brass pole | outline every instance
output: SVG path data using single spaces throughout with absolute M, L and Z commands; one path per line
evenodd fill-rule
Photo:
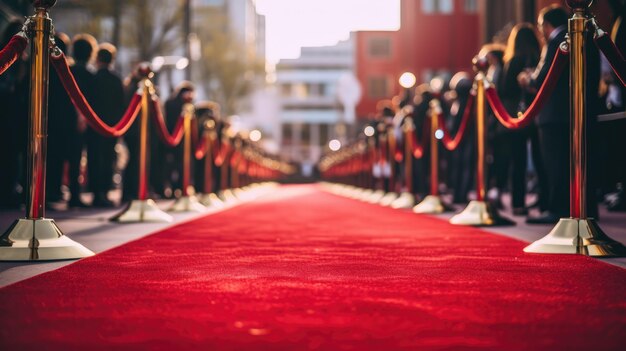
M 185 135 L 184 136 L 183 164 L 182 195 L 185 197 L 193 194 L 193 190 L 191 188 L 191 169 L 192 137 L 191 132 L 192 134 L 191 126 L 194 110 L 193 105 L 187 103 L 184 107 L 184 124 L 183 126 Z
M 477 186 L 476 190 L 477 194 L 477 201 L 485 201 L 486 178 L 485 177 L 486 172 L 485 153 L 485 97 L 484 74 L 479 72 L 476 79 L 477 88 L 476 103 L 477 108 L 476 112 L 477 116 L 476 124 L 477 136 Z
M 570 216 L 573 218 L 586 218 L 586 130 L 585 125 L 586 103 L 585 91 L 586 81 L 586 70 L 584 33 L 587 20 L 584 7 L 574 8 L 574 15 L 569 21 L 569 33 L 571 62 L 570 67 L 570 88 L 571 104 L 570 123 L 572 130 L 570 134 Z
M 29 140 L 27 160 L 28 198 L 26 213 L 28 219 L 39 219 L 45 217 L 45 193 L 47 138 L 47 123 L 49 66 L 51 22 L 46 8 L 37 6 L 35 16 L 31 18 L 31 25 L 29 29 L 31 33 L 32 39 L 30 54 L 31 60 L 31 73 L 29 119 Z
M 148 148 L 148 129 L 149 107 L 149 97 L 151 93 L 152 84 L 148 79 L 144 79 L 143 82 L 142 103 L 142 107 L 140 125 L 140 142 L 139 165 L 139 178 L 138 199 L 143 201 L 147 199 L 148 195 L 147 163 L 148 155 L 147 156 Z

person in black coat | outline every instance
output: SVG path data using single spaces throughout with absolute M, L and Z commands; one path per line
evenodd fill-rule
M 20 57 L 15 63 L 0 76 L 0 105 L 2 109 L 0 116 L 0 122 L 4 128 L 4 132 L 0 140 L 0 163 L 3 167 L 0 173 L 0 208 L 18 208 L 23 202 L 23 197 L 18 188 L 26 188 L 24 172 L 25 167 L 19 167 L 26 162 L 28 110 L 28 86 L 29 78 L 27 61 Z M 22 22 L 17 20 L 8 24 L 0 40 L 0 49 L 6 46 L 14 34 L 18 33 L 22 27 Z
M 161 156 L 165 163 L 161 169 L 161 177 L 163 185 L 171 184 L 171 190 L 182 189 L 183 163 L 183 141 L 179 145 L 173 148 L 165 147 Z M 175 91 L 165 104 L 165 116 L 167 128 L 172 132 L 179 118 L 182 114 L 183 106 L 187 103 L 192 103 L 195 95 L 195 88 L 191 82 L 183 81 L 177 87 Z M 166 156 L 163 159 L 163 154 Z
M 498 92 L 507 111 L 512 116 L 517 116 L 517 113 L 525 111 L 535 96 L 518 85 L 517 76 L 522 72 L 537 65 L 540 57 L 540 45 L 532 25 L 528 23 L 520 23 L 513 28 L 509 37 L 504 57 L 504 69 L 500 80 L 497 84 Z M 526 185 L 526 174 L 528 161 L 527 144 L 528 140 L 534 140 L 533 149 L 539 149 L 535 138 L 531 137 L 536 133 L 536 127 L 532 125 L 518 130 L 509 130 L 502 126 L 501 136 L 508 140 L 510 157 L 500 159 L 499 171 L 503 173 L 498 176 L 501 182 L 498 187 L 502 188 L 511 178 L 513 215 L 524 215 L 528 212 L 525 207 Z M 542 201 L 546 194 L 543 166 L 539 152 L 533 153 L 533 157 L 538 183 L 538 206 L 543 206 Z
M 96 61 L 97 71 L 95 75 L 95 94 L 92 106 L 94 110 L 107 125 L 115 125 L 121 118 L 125 110 L 124 90 L 121 78 L 111 70 L 116 54 L 116 49 L 112 44 L 102 43 L 98 51 Z M 94 193 L 93 205 L 100 207 L 111 207 L 113 204 L 106 195 L 111 188 L 115 156 L 115 145 L 118 139 L 104 136 L 89 128 L 86 133 L 87 137 L 88 167 L 88 175 L 91 188 Z
M 97 46 L 97 42 L 95 38 L 88 34 L 78 34 L 73 39 L 73 57 L 76 63 L 71 67 L 71 71 L 77 83 L 88 103 L 93 104 L 95 95 L 95 77 L 89 65 L 93 58 Z M 69 159 L 69 184 L 70 196 L 69 207 L 88 207 L 80 198 L 81 186 L 79 180 L 81 176 L 80 172 L 82 155 L 84 144 L 84 135 L 87 127 L 84 115 L 77 115 L 76 124 L 67 126 L 68 130 L 71 135 L 70 139 L 71 143 L 68 157 Z
M 73 104 L 59 78 L 55 70 L 50 69 L 49 92 L 48 117 L 48 137 L 46 187 L 46 202 L 59 202 L 62 198 L 61 188 L 64 170 L 65 161 L 69 161 L 68 157 L 71 153 L 70 147 L 74 136 L 77 123 L 77 114 Z M 63 33 L 56 33 L 55 40 L 57 46 L 61 51 L 66 52 L 69 45 L 69 37 Z
M 539 138 L 539 142 L 546 172 L 549 192 L 546 206 L 547 210 L 538 217 L 531 217 L 527 218 L 527 223 L 555 223 L 562 217 L 569 216 L 569 85 L 568 68 L 566 67 L 558 79 L 555 89 L 544 105 L 542 110 L 536 118 Z M 564 8 L 556 5 L 551 5 L 540 12 L 538 20 L 539 29 L 545 38 L 547 43 L 542 52 L 539 64 L 533 73 L 523 72 L 518 76 L 518 83 L 530 91 L 535 92 L 539 89 L 545 80 L 551 64 L 559 49 L 559 45 L 564 41 L 567 33 L 567 27 L 568 15 Z

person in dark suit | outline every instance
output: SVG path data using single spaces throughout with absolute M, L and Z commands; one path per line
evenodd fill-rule
M 102 43 L 97 53 L 96 62 L 97 71 L 95 75 L 95 94 L 92 106 L 94 110 L 106 124 L 113 125 L 117 123 L 124 113 L 124 91 L 122 81 L 118 74 L 112 71 L 112 66 L 117 50 L 111 43 Z M 106 195 L 111 188 L 115 156 L 114 150 L 117 139 L 101 135 L 94 130 L 90 128 L 86 131 L 87 141 L 88 163 L 88 175 L 91 188 L 94 194 L 93 206 L 102 207 L 110 207 L 114 205 Z
M 48 117 L 48 147 L 47 151 L 46 202 L 59 202 L 62 198 L 61 188 L 65 162 L 69 160 L 70 148 L 74 132 L 70 126 L 75 127 L 77 118 L 76 110 L 58 76 L 55 70 L 50 69 L 49 92 Z M 65 33 L 56 33 L 55 40 L 57 46 L 61 51 L 66 52 L 70 39 Z
M 552 94 L 548 99 L 536 119 L 538 128 L 539 142 L 546 172 L 549 192 L 545 211 L 540 216 L 527 218 L 527 223 L 555 223 L 562 217 L 569 216 L 569 85 L 568 68 L 565 68 L 558 81 Z M 546 40 L 546 45 L 543 50 L 539 63 L 533 73 L 523 72 L 517 77 L 520 85 L 532 92 L 536 92 L 545 80 L 551 64 L 559 49 L 559 45 L 564 41 L 567 33 L 568 14 L 563 7 L 556 5 L 551 5 L 540 12 L 538 19 L 538 28 Z
M 123 137 L 128 150 L 128 162 L 122 179 L 123 181 L 122 201 L 127 202 L 138 198 L 139 168 L 140 144 L 140 132 L 141 114 Z M 142 78 L 139 72 L 139 65 L 125 79 L 123 83 L 124 93 L 124 106 L 128 106 L 133 97 L 139 88 L 139 84 Z M 149 135 L 148 144 L 159 143 L 158 139 L 153 138 Z M 152 122 L 148 120 L 148 130 L 151 131 Z M 149 169 L 149 163 L 150 159 L 148 156 L 146 168 Z
M 71 67 L 71 71 L 88 103 L 92 104 L 95 96 L 95 77 L 89 65 L 93 58 L 97 46 L 97 42 L 95 38 L 88 34 L 78 34 L 73 39 L 73 57 L 75 61 L 74 65 Z M 84 134 L 87 127 L 84 116 L 78 114 L 75 125 L 67 126 L 72 135 L 69 153 L 69 184 L 70 196 L 69 207 L 86 207 L 89 206 L 80 200 L 81 186 L 79 181 L 80 177 L 81 161 L 84 144 Z
M 2 109 L 0 116 L 0 122 L 5 129 L 5 133 L 0 139 L 0 163 L 3 168 L 0 172 L 0 208 L 18 208 L 23 202 L 24 191 L 20 193 L 19 188 L 24 188 L 25 175 L 20 163 L 24 164 L 27 150 L 28 108 L 28 89 L 29 77 L 28 62 L 21 56 L 15 63 L 0 76 L 0 105 Z M 0 48 L 4 48 L 13 36 L 22 29 L 22 20 L 16 20 L 9 23 L 0 37 Z
M 177 123 L 178 119 L 182 115 L 183 106 L 187 103 L 193 103 L 195 92 L 195 88 L 191 82 L 183 81 L 177 87 L 175 91 L 165 104 L 165 111 L 166 125 L 171 132 Z M 162 178 L 164 184 L 171 184 L 171 190 L 182 189 L 183 163 L 183 141 L 178 146 L 171 148 L 166 147 L 163 154 L 165 154 L 165 163 L 161 172 L 164 172 Z
M 219 119 L 220 106 L 216 103 L 211 101 L 202 101 L 197 104 L 195 112 L 196 112 L 198 138 L 199 142 L 205 137 L 205 124 L 213 124 L 213 128 L 216 128 L 216 123 Z M 205 158 L 199 160 L 195 160 L 194 175 L 196 192 L 207 194 L 215 192 L 215 186 L 216 174 L 219 173 L 219 169 L 212 162 L 212 168 L 211 172 L 212 180 L 210 188 L 205 188 Z M 209 154 L 205 157 L 211 157 Z M 215 151 L 211 149 L 211 153 Z

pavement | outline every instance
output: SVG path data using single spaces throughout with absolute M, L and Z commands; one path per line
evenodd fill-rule
M 80 243 L 94 252 L 99 253 L 104 251 L 162 230 L 206 215 L 218 215 L 222 211 L 247 201 L 242 201 L 227 203 L 225 207 L 211 208 L 206 212 L 170 213 L 174 218 L 173 223 L 142 223 L 122 224 L 108 221 L 125 208 L 121 206 L 107 209 L 98 209 L 94 208 L 63 210 L 49 210 L 45 216 L 53 219 L 67 236 Z M 54 270 L 74 262 L 76 260 L 65 260 L 63 261 L 33 262 L 0 262 L 0 287 L 14 283 L 48 271 Z M 513 216 L 509 208 L 505 207 L 501 214 L 515 222 L 516 226 L 494 227 L 482 228 L 489 232 L 518 239 L 530 243 L 543 237 L 552 229 L 553 225 L 529 225 L 524 222 L 525 217 Z M 626 212 L 609 212 L 601 205 L 599 226 L 613 239 L 626 244 Z M 24 217 L 24 211 L 0 211 L 0 228 L 8 228 L 14 220 Z M 607 258 L 600 261 L 626 268 L 626 258 Z M 173 204 L 173 200 L 158 200 L 157 203 L 161 209 L 167 209 Z M 445 220 L 449 219 L 455 212 L 450 212 L 435 216 Z M 455 206 L 456 212 L 462 210 L 464 206 Z M 265 192 L 262 196 L 271 196 L 269 192 Z M 507 197 L 503 202 L 507 203 Z

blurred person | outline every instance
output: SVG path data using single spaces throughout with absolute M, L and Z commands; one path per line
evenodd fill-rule
M 220 106 L 216 103 L 211 101 L 202 101 L 197 104 L 195 109 L 198 128 L 198 140 L 200 141 L 204 138 L 205 124 L 208 122 L 212 121 L 215 129 L 217 127 L 217 123 L 219 119 Z M 207 194 L 216 192 L 216 174 L 219 173 L 219 169 L 211 160 L 212 168 L 212 180 L 210 188 L 205 188 L 205 157 L 213 157 L 207 154 L 204 158 L 195 161 L 195 170 L 194 174 L 195 182 L 194 182 L 197 192 Z M 215 152 L 211 147 L 210 152 Z
M 61 189 L 66 161 L 70 161 L 68 156 L 71 154 L 71 145 L 75 132 L 70 126 L 77 126 L 77 114 L 73 104 L 68 95 L 59 77 L 54 69 L 50 69 L 49 92 L 48 115 L 48 135 L 46 187 L 46 200 L 50 203 L 62 201 L 62 194 Z M 70 38 L 64 33 L 59 32 L 55 36 L 55 41 L 58 48 L 65 53 L 70 45 Z
M 513 28 L 509 36 L 504 56 L 504 68 L 502 76 L 497 85 L 498 93 L 508 113 L 512 116 L 517 116 L 518 112 L 524 112 L 532 102 L 534 95 L 521 87 L 516 78 L 522 72 L 538 65 L 541 48 L 534 29 L 530 23 L 520 23 Z M 514 215 L 526 215 L 527 211 L 525 207 L 526 187 L 526 175 L 528 160 L 527 145 L 533 134 L 536 134 L 536 127 L 532 125 L 518 130 L 507 129 L 499 123 L 495 155 L 499 154 L 497 150 L 507 148 L 506 153 L 500 153 L 501 157 L 496 157 L 496 176 L 498 189 L 503 190 L 511 178 L 512 206 Z M 545 195 L 545 178 L 543 174 L 543 166 L 540 159 L 534 159 L 539 185 L 538 197 L 540 204 Z M 535 141 L 533 147 L 538 146 Z M 540 152 L 533 155 L 540 155 Z
M 94 83 L 94 97 L 92 105 L 94 111 L 107 125 L 115 125 L 121 118 L 125 110 L 125 102 L 123 85 L 120 76 L 112 70 L 117 51 L 116 47 L 108 43 L 102 43 L 99 47 L 96 57 L 96 71 Z M 115 157 L 115 146 L 118 138 L 104 136 L 89 127 L 86 132 L 86 138 L 88 161 L 88 175 L 90 187 L 94 194 L 93 206 L 100 207 L 112 207 L 113 203 L 109 200 L 107 195 L 112 186 L 112 180 Z
M 506 128 L 499 123 L 491 109 L 487 109 L 485 118 L 486 128 L 486 149 L 487 177 L 487 184 L 489 200 L 493 202 L 498 208 L 502 208 L 501 195 L 505 189 L 502 178 L 502 172 L 500 168 L 505 164 L 510 156 L 510 141 L 506 136 Z M 504 64 L 503 58 L 506 47 L 500 44 L 494 43 L 490 43 L 483 46 L 479 52 L 478 57 L 487 59 L 488 64 L 488 68 L 485 74 L 486 79 L 497 86 L 501 78 Z
M 468 125 L 464 136 L 457 149 L 451 153 L 449 170 L 451 181 L 450 185 L 453 189 L 453 203 L 468 203 L 468 192 L 473 188 L 476 169 L 476 137 L 475 124 L 470 121 Z M 466 72 L 458 72 L 452 78 L 450 82 L 450 89 L 453 93 L 454 100 L 450 106 L 447 123 L 448 130 L 455 135 L 458 131 L 470 96 L 473 84 L 472 76 Z
M 184 144 L 182 141 L 178 146 L 171 148 L 165 146 L 160 143 L 162 152 L 157 153 L 157 158 L 163 159 L 162 167 L 159 167 L 162 173 L 160 178 L 163 185 L 171 187 L 172 193 L 166 192 L 166 188 L 158 189 L 163 196 L 173 195 L 174 190 L 182 189 L 183 161 Z M 195 95 L 195 87 L 190 81 L 183 81 L 178 85 L 173 94 L 169 97 L 165 103 L 165 115 L 167 128 L 172 131 L 177 123 L 178 119 L 182 114 L 184 105 L 188 103 L 193 103 Z
M 80 34 L 73 37 L 72 48 L 73 56 L 75 63 L 71 66 L 71 71 L 78 85 L 89 104 L 93 104 L 95 96 L 95 76 L 90 66 L 94 56 L 97 46 L 97 42 L 95 38 L 88 34 Z M 81 186 L 79 181 L 81 170 L 81 161 L 84 144 L 84 135 L 87 128 L 85 117 L 78 113 L 76 124 L 67 127 L 73 134 L 71 140 L 69 160 L 69 184 L 70 196 L 69 207 L 87 207 L 88 205 L 81 201 Z
M 426 151 L 430 136 L 425 134 L 425 124 L 429 117 L 428 113 L 433 96 L 429 83 L 424 83 L 416 86 L 413 103 L 414 104 L 412 117 L 416 139 L 423 144 Z M 430 179 L 429 175 L 430 153 L 425 151 L 422 157 L 413 161 L 413 179 L 414 191 L 419 197 L 423 197 L 428 194 Z
M 0 104 L 2 111 L 0 123 L 4 126 L 4 134 L 0 139 L 0 163 L 3 168 L 0 174 L 0 208 L 18 208 L 23 202 L 23 195 L 26 185 L 24 172 L 25 168 L 28 137 L 27 133 L 28 125 L 28 86 L 29 76 L 28 65 L 24 54 L 8 69 L 0 77 Z M 13 36 L 21 31 L 23 23 L 17 20 L 9 23 L 0 39 L 0 48 L 4 48 Z
M 607 207 L 609 211 L 626 211 L 626 166 L 626 151 L 626 138 L 623 137 L 623 131 L 626 130 L 626 119 L 620 119 L 613 121 L 602 123 L 603 131 L 602 135 L 606 136 L 607 145 L 605 145 L 607 153 L 610 157 L 606 158 L 605 174 L 610 187 L 615 188 L 616 192 L 607 197 Z M 617 47 L 622 56 L 626 57 L 626 0 L 609 0 L 609 4 L 614 13 L 613 25 L 611 31 L 611 38 Z M 619 81 L 610 67 L 607 67 L 607 73 L 604 80 L 608 83 L 608 93 L 606 96 L 606 104 L 607 112 L 615 112 L 624 111 L 626 104 L 626 88 Z
M 547 100 L 539 114 L 536 118 L 541 152 L 547 177 L 547 187 L 549 191 L 545 210 L 539 217 L 531 217 L 527 218 L 527 223 L 556 223 L 560 218 L 569 216 L 569 135 L 570 131 L 569 120 L 569 87 L 568 68 L 565 68 L 560 76 L 552 94 Z M 541 10 L 538 19 L 538 27 L 546 42 L 538 64 L 534 72 L 530 73 L 526 71 L 519 74 L 518 81 L 521 86 L 531 92 L 536 93 L 545 80 L 551 64 L 559 49 L 559 45 L 564 41 L 567 33 L 568 14 L 562 6 L 552 5 Z
M 128 150 L 128 162 L 122 179 L 123 183 L 122 192 L 122 201 L 127 202 L 138 198 L 139 166 L 140 144 L 140 132 L 141 114 L 123 137 Z M 123 84 L 124 94 L 124 106 L 128 106 L 139 88 L 142 77 L 139 70 L 142 65 L 137 65 L 132 71 L 124 80 Z M 157 138 L 152 137 L 149 132 L 149 148 L 159 142 Z M 150 157 L 147 157 L 146 169 L 150 169 Z M 151 121 L 148 121 L 148 131 L 153 130 Z

